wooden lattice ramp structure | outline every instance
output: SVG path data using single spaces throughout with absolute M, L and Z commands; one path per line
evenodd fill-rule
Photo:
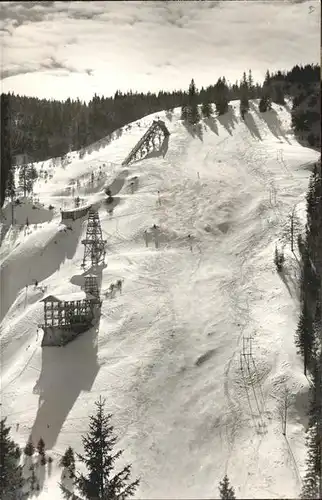
M 151 125 L 142 137 L 137 143 L 123 162 L 122 165 L 126 165 L 135 160 L 142 158 L 152 150 L 156 149 L 156 141 L 158 138 L 158 143 L 159 147 L 160 147 L 164 139 L 170 135 L 170 133 L 165 124 L 162 120 L 154 120 Z
M 58 296 L 50 295 L 43 299 L 44 307 L 44 324 L 40 325 L 44 332 L 42 346 L 61 346 L 66 344 L 72 340 L 81 333 L 89 329 L 92 324 L 95 317 L 95 310 L 101 304 L 95 297 L 87 295 L 85 299 L 83 292 L 79 294 L 73 294 L 74 300 L 66 300 L 68 296 Z

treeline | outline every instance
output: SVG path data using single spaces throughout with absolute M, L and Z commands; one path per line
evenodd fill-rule
M 131 481 L 131 464 L 126 465 L 115 474 L 115 462 L 123 455 L 123 450 L 113 452 L 117 441 L 111 421 L 112 414 L 105 414 L 105 401 L 100 398 L 96 403 L 96 413 L 90 417 L 89 430 L 86 435 L 82 436 L 83 454 L 74 453 L 73 448 L 69 446 L 60 460 L 58 465 L 62 470 L 59 485 L 63 498 L 67 500 L 125 500 L 135 494 L 140 482 L 140 478 Z M 0 423 L 0 498 L 4 500 L 23 500 L 40 492 L 44 485 L 44 472 L 42 468 L 48 464 L 48 468 L 52 466 L 53 459 L 46 453 L 44 440 L 40 438 L 36 447 L 30 438 L 22 451 L 10 436 L 10 429 L 4 418 Z M 234 490 L 226 474 L 218 487 L 221 500 L 236 499 Z
M 309 420 L 307 434 L 307 464 L 306 473 L 303 480 L 302 499 L 313 499 L 322 498 L 322 459 L 321 455 L 322 445 L 322 321 L 321 311 L 322 305 L 322 177 L 320 160 L 315 166 L 311 176 L 307 196 L 307 220 L 305 237 L 298 236 L 298 245 L 301 257 L 301 311 L 295 339 L 299 353 L 303 356 L 304 364 L 304 372 L 311 382 L 310 395 Z
M 167 92 L 162 91 L 148 94 L 134 92 L 124 93 L 117 91 L 113 97 L 100 97 L 96 95 L 87 103 L 77 100 L 68 99 L 64 102 L 20 96 L 12 93 L 1 94 L 1 180 L 0 207 L 4 202 L 5 191 L 14 156 L 27 153 L 33 162 L 42 161 L 54 157 L 62 157 L 71 150 L 79 150 L 97 141 L 129 123 L 152 113 L 185 105 L 189 97 L 189 91 L 179 91 Z M 197 104 L 221 102 L 224 93 L 227 102 L 237 99 L 250 99 L 261 98 L 268 94 L 276 101 L 276 96 L 289 96 L 293 98 L 293 123 L 295 131 L 306 135 L 312 146 L 318 147 L 320 143 L 320 67 L 316 65 L 296 66 L 288 72 L 267 73 L 263 84 L 254 84 L 251 70 L 240 80 L 231 85 L 223 77 L 218 79 L 217 83 L 196 91 L 194 99 Z

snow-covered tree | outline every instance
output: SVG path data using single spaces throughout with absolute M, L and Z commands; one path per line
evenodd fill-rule
M 227 474 L 226 474 L 223 479 L 219 484 L 220 499 L 225 500 L 232 500 L 236 498 L 235 493 L 233 488 L 230 484 Z

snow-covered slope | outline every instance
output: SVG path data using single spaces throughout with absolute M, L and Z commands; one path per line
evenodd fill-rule
M 41 178 L 35 187 L 43 214 L 27 205 L 18 222 L 28 213 L 29 230 L 10 229 L 4 236 L 1 251 L 2 266 L 1 383 L 2 410 L 12 427 L 13 437 L 23 446 L 31 433 L 36 441 L 42 436 L 55 462 L 42 478 L 40 500 L 61 498 L 57 484 L 61 474 L 56 462 L 68 445 L 81 452 L 81 435 L 87 431 L 88 419 L 100 394 L 106 398 L 125 463 L 133 463 L 133 477 L 142 477 L 136 498 L 216 498 L 218 482 L 227 471 L 238 498 L 288 498 L 298 496 L 305 455 L 304 440 L 307 382 L 293 340 L 298 315 L 297 263 L 289 248 L 287 219 L 292 210 L 303 220 L 308 175 L 318 154 L 299 145 L 291 133 L 289 108 L 275 106 L 271 112 L 260 114 L 255 100 L 244 122 L 240 119 L 237 102 L 232 102 L 228 114 L 204 121 L 197 131 L 187 130 L 180 120 L 179 108 L 171 115 L 160 113 L 171 133 L 166 154 L 147 158 L 124 167 L 120 164 L 157 115 L 148 116 L 117 134 L 106 146 L 81 158 L 72 152 L 68 166 L 52 168 L 52 179 Z M 60 208 L 72 207 L 72 198 L 67 189 L 68 185 L 85 201 L 102 201 L 99 212 L 107 247 L 106 267 L 102 277 L 102 313 L 97 331 L 87 332 L 63 348 L 41 348 L 37 328 L 43 317 L 42 298 L 47 294 L 78 293 L 86 222 L 75 221 L 70 232 L 60 221 Z M 286 437 L 282 436 L 279 404 L 285 385 L 291 390 Z M 275 243 L 286 246 L 286 271 L 283 280 L 277 275 L 273 261 Z M 124 278 L 123 292 L 111 299 L 103 294 L 117 278 Z M 115 199 L 113 211 L 103 202 L 102 180 L 111 186 Z M 247 352 L 248 337 L 253 336 L 249 368 L 240 355 Z M 95 189 L 89 182 L 92 171 L 97 179 L 100 168 L 102 173 Z M 133 175 L 139 177 L 133 193 L 128 184 Z M 52 162 L 44 162 L 38 170 L 49 170 Z M 146 248 L 143 232 L 148 229 L 149 243 Z M 9 221 L 10 205 L 2 211 Z M 152 224 L 159 226 L 158 235 L 153 234 Z M 39 282 L 38 288 L 31 287 L 32 279 Z

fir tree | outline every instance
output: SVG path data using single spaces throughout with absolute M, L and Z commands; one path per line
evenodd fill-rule
M 19 448 L 10 437 L 10 427 L 6 427 L 6 418 L 1 420 L 0 425 L 0 498 L 7 500 L 17 500 L 21 495 L 21 489 L 23 485 L 22 468 L 19 464 L 20 452 Z
M 208 118 L 210 118 L 212 114 L 212 107 L 210 103 L 206 101 L 202 103 L 201 112 L 203 117 Z
M 228 111 L 229 97 L 229 90 L 224 77 L 223 78 L 219 78 L 216 84 L 214 89 L 215 91 L 214 101 L 216 109 L 216 113 L 219 115 L 223 115 L 224 114 Z
M 229 480 L 226 473 L 223 479 L 219 484 L 220 499 L 225 500 L 231 500 L 236 498 L 235 495 L 234 489 L 230 485 Z
M 79 460 L 85 465 L 88 472 L 87 476 L 77 472 L 74 482 L 81 495 L 88 500 L 123 500 L 133 495 L 139 483 L 139 480 L 129 483 L 131 468 L 130 464 L 113 476 L 114 462 L 122 455 L 122 451 L 113 454 L 113 449 L 117 441 L 113 434 L 113 426 L 109 425 L 111 415 L 104 415 L 104 406 L 105 402 L 100 399 L 96 404 L 97 408 L 96 415 L 90 417 L 89 433 L 82 438 L 84 450 L 84 455 L 78 455 Z M 68 499 L 68 493 L 64 492 Z M 73 498 L 71 493 L 69 498 Z
M 32 441 L 30 440 L 29 440 L 26 445 L 24 449 L 24 451 L 25 455 L 30 456 L 32 456 L 34 454 L 35 448 Z
M 282 83 L 277 83 L 274 85 L 273 100 L 276 104 L 284 105 L 285 103 L 285 97 Z
M 322 470 L 321 443 L 321 416 L 322 412 L 321 393 L 321 384 L 322 380 L 321 376 L 322 362 L 322 351 L 320 346 L 315 351 L 315 360 L 313 372 L 309 413 L 309 427 L 307 431 L 306 442 L 307 449 L 306 468 L 306 472 L 303 481 L 301 496 L 304 499 L 314 499 L 321 498 L 322 490 L 321 484 Z
M 248 112 L 249 108 L 249 89 L 245 71 L 243 74 L 243 78 L 241 84 L 241 88 L 240 107 L 240 111 L 242 118 L 243 119 L 244 119 L 245 113 Z
M 259 105 L 259 110 L 261 113 L 265 112 L 269 110 L 271 110 L 271 101 L 269 96 L 268 95 L 264 95 L 260 100 Z
M 181 108 L 181 120 L 186 121 L 187 121 L 188 117 L 188 110 L 187 105 L 183 105 Z
M 75 459 L 73 449 L 70 447 L 68 447 L 64 454 L 59 463 L 59 466 L 68 469 L 70 476 L 74 477 L 73 476 L 75 472 Z
M 187 117 L 188 122 L 193 125 L 197 124 L 200 120 L 200 114 L 198 108 L 197 95 L 197 91 L 194 79 L 192 79 L 190 85 L 189 84 L 188 96 Z
M 199 123 L 201 117 L 200 116 L 199 110 L 197 105 L 198 104 L 194 105 L 188 109 L 188 121 L 191 125 L 195 125 L 198 123 Z
M 45 444 L 43 439 L 41 438 L 40 438 L 37 445 L 37 449 L 40 456 L 44 456 L 45 454 Z
M 307 306 L 307 301 L 303 300 L 302 309 L 296 333 L 296 338 L 295 343 L 298 349 L 298 351 L 304 358 L 304 375 L 306 375 L 308 369 L 312 358 L 312 352 L 314 344 L 314 339 L 312 319 Z

